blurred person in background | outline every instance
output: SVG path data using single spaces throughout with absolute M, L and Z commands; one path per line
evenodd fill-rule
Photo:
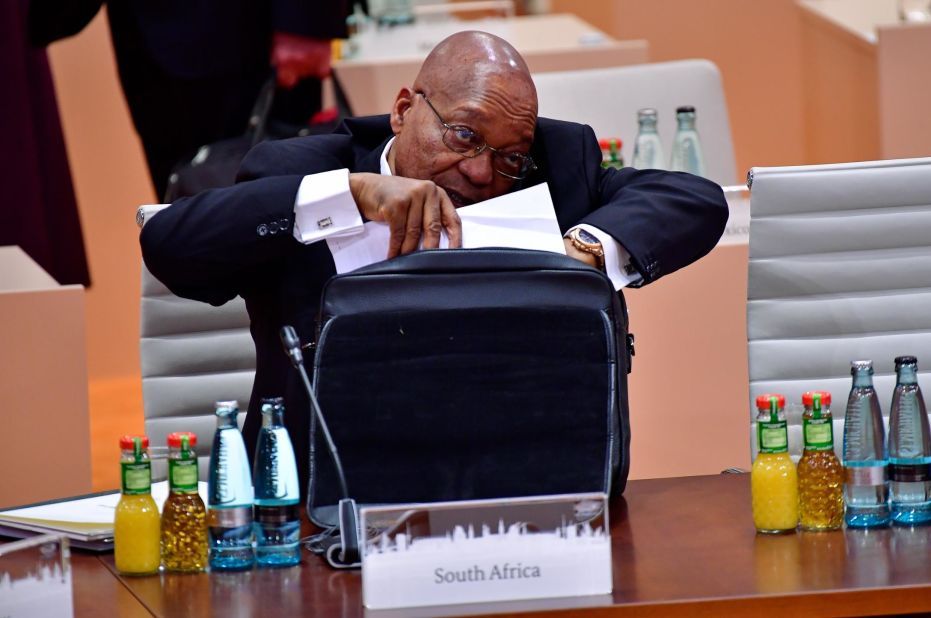
M 45 50 L 30 46 L 27 36 L 27 16 L 29 0 L 8 0 L 0 4 L 0 77 L 5 88 L 0 103 L 0 185 L 5 189 L 0 205 L 0 246 L 18 245 L 60 284 L 90 284 L 82 233 L 58 111 L 54 87 Z
M 346 36 L 346 18 L 350 11 L 349 0 L 109 0 L 107 14 L 122 87 L 136 128 L 142 142 L 157 198 L 164 196 L 172 168 L 181 160 L 191 156 L 202 145 L 243 134 L 259 91 L 274 66 L 280 91 L 271 115 L 291 124 L 305 124 L 320 108 L 321 79 L 330 73 L 331 39 Z M 105 0 L 31 0 L 29 15 L 29 37 L 34 46 L 43 46 L 80 32 L 95 16 Z

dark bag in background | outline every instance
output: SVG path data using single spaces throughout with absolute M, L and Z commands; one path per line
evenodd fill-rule
M 606 276 L 576 260 L 555 253 L 509 249 L 421 251 L 333 277 L 323 290 L 313 371 L 315 391 L 342 460 L 350 496 L 362 505 L 491 498 L 596 491 L 621 494 L 629 470 L 628 358 L 626 305 Z M 320 526 L 334 526 L 340 487 L 324 441 L 311 421 L 310 475 L 307 508 L 310 519 Z
M 184 158 L 171 170 L 163 202 L 170 203 L 182 197 L 193 195 L 207 189 L 230 186 L 235 182 L 236 174 L 243 159 L 249 150 L 261 141 L 268 140 L 331 133 L 343 119 L 351 115 L 346 97 L 335 75 L 331 76 L 338 114 L 335 119 L 317 124 L 298 125 L 276 120 L 272 115 L 276 92 L 276 78 L 273 73 L 260 89 L 244 134 L 240 136 L 221 140 L 200 147 L 193 156 Z

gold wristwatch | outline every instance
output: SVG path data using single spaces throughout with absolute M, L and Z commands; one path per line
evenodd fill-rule
M 591 254 L 595 257 L 596 264 L 599 269 L 604 272 L 606 271 L 605 264 L 604 249 L 600 241 L 592 234 L 581 228 L 575 228 L 570 231 L 568 237 L 573 246 L 580 251 Z

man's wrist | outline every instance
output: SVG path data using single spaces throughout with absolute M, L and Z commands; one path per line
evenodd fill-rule
M 582 228 L 576 227 L 569 231 L 566 240 L 568 241 L 567 246 L 571 246 L 573 253 L 581 255 L 571 255 L 577 259 L 587 256 L 583 261 L 605 272 L 605 254 L 604 249 L 599 239 Z

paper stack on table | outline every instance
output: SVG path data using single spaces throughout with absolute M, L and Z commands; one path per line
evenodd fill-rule
M 0 511 L 0 525 L 3 533 L 14 534 L 18 531 L 37 533 L 62 532 L 74 541 L 112 543 L 115 510 L 121 494 L 117 491 L 91 495 Z M 152 497 L 160 509 L 168 495 L 168 481 L 152 483 Z M 207 497 L 207 482 L 199 482 L 198 491 L 206 505 Z M 20 532 L 17 536 L 26 536 Z

